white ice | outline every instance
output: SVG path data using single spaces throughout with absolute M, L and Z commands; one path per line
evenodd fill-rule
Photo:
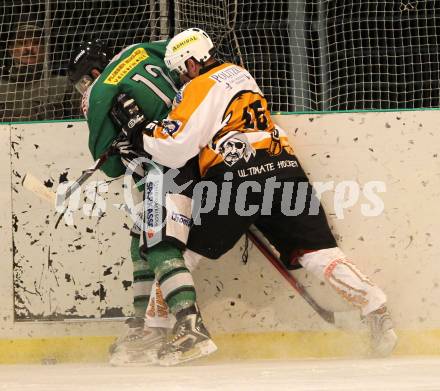
M 236 362 L 220 364 L 194 364 L 190 366 L 169 368 L 147 367 L 114 368 L 103 364 L 18 365 L 0 366 L 0 390 L 15 391 L 171 391 L 338 391 L 440 391 L 440 357 L 432 358 L 402 358 L 351 360 L 307 360 Z

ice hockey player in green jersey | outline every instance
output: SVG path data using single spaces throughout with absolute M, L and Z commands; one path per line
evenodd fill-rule
M 136 44 L 126 48 L 110 60 L 105 43 L 99 40 L 82 44 L 72 57 L 69 67 L 69 78 L 82 95 L 82 110 L 87 120 L 89 131 L 89 149 L 95 160 L 112 145 L 120 152 L 110 157 L 101 168 L 109 177 L 118 177 L 126 172 L 126 168 L 138 155 L 129 142 L 118 138 L 120 131 L 112 121 L 110 113 L 116 97 L 121 93 L 127 93 L 136 99 L 144 114 L 150 120 L 160 120 L 166 117 L 171 108 L 177 89 L 178 78 L 170 74 L 163 61 L 167 42 L 163 41 Z M 157 324 L 147 324 L 155 328 L 144 327 L 144 320 L 151 289 L 154 283 L 155 271 L 157 279 L 169 278 L 168 285 L 170 289 L 166 292 L 165 299 L 172 313 L 181 312 L 195 307 L 195 292 L 193 280 L 185 264 L 181 250 L 171 242 L 163 240 L 154 245 L 148 247 L 147 254 L 139 249 L 139 234 L 146 234 L 135 227 L 132 232 L 131 252 L 133 264 L 133 284 L 135 317 L 127 320 L 128 331 L 112 345 L 110 363 L 114 365 L 148 364 L 157 361 L 157 350 L 164 341 L 165 333 L 160 317 L 156 313 Z M 185 282 L 185 291 L 172 289 L 174 279 Z M 159 289 L 154 290 L 157 294 L 160 300 L 161 293 Z M 171 269 L 173 276 L 167 277 Z M 160 265 L 157 269 L 150 265 Z M 174 271 L 178 270 L 177 279 Z M 148 171 L 149 167 L 143 166 Z
M 173 99 L 177 92 L 178 78 L 173 78 L 163 63 L 166 41 L 160 41 L 129 46 L 117 55 L 110 62 L 104 42 L 98 40 L 93 42 L 87 42 L 80 47 L 77 55 L 73 58 L 69 74 L 71 80 L 83 96 L 82 105 L 82 110 L 87 120 L 90 132 L 89 137 L 89 149 L 96 160 L 112 143 L 121 131 L 115 127 L 109 115 L 116 96 L 120 93 L 129 91 L 137 100 L 150 120 L 159 120 L 166 117 L 171 108 Z M 121 163 L 120 157 L 115 155 L 103 165 L 102 169 L 109 177 L 116 177 L 122 175 L 127 168 Z

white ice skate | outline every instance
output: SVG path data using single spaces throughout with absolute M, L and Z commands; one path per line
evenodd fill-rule
M 392 353 L 397 344 L 397 336 L 393 328 L 393 323 L 389 312 L 386 307 L 381 307 L 381 308 L 367 315 L 366 319 L 370 329 L 371 347 L 372 355 L 376 357 L 387 357 Z
M 166 339 L 166 329 L 160 328 L 144 328 L 144 318 L 130 318 L 125 322 L 128 328 L 125 334 L 119 337 L 110 347 L 110 364 L 113 366 L 137 366 L 156 365 L 158 361 L 157 353 L 160 347 L 162 347 Z
M 210 336 L 202 321 L 200 314 L 190 314 L 177 321 L 169 340 L 158 352 L 159 361 L 159 365 L 164 366 L 172 366 L 203 357 L 216 351 L 217 347 Z

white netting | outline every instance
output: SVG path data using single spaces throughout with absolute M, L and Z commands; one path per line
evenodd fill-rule
M 322 99 L 323 103 L 322 108 L 332 110 L 357 109 L 390 109 L 432 107 L 439 107 L 439 56 L 440 6 L 438 1 L 405 0 L 383 1 L 349 1 L 339 0 L 326 2 L 323 14 L 325 31 L 325 55 L 322 65 L 323 81 L 325 86 Z
M 273 1 L 269 0 L 259 1 L 240 0 L 236 1 L 220 0 L 210 1 L 209 8 L 202 1 L 192 0 L 174 1 L 174 26 L 177 31 L 196 26 L 204 29 L 218 46 L 219 57 L 245 66 L 254 76 L 271 104 L 272 111 L 289 111 L 294 109 L 295 94 L 302 94 L 302 87 L 293 78 L 295 66 L 298 72 L 297 76 L 298 80 L 306 77 L 304 41 L 300 36 L 298 40 L 290 39 L 292 26 L 296 23 L 294 19 L 302 18 L 295 12 L 304 5 L 297 2 L 283 0 Z M 304 56 L 291 56 L 296 51 L 291 45 L 300 46 L 299 51 L 304 50 Z
M 159 1 L 132 0 L 128 2 L 112 0 L 94 1 L 70 0 L 3 0 L 0 7 L 1 34 L 0 63 L 0 122 L 49 119 L 80 118 L 78 94 L 74 92 L 66 77 L 66 69 L 73 49 L 82 41 L 98 38 L 108 41 L 110 49 L 115 52 L 128 45 L 145 40 L 159 39 L 162 20 L 166 19 L 166 12 L 161 14 Z M 37 67 L 31 63 L 36 61 L 29 54 L 30 42 L 34 48 L 40 43 L 40 53 Z M 19 50 L 24 52 L 19 66 Z
M 273 111 L 285 111 L 395 109 L 435 107 L 439 106 L 439 47 L 437 39 L 439 32 L 440 5 L 438 1 L 402 0 L 389 1 L 357 0 L 208 0 L 102 0 L 98 1 L 60 0 L 4 0 L 0 6 L 1 34 L 1 46 L 0 121 L 42 119 L 79 118 L 78 99 L 64 77 L 72 48 L 85 39 L 101 38 L 108 41 L 111 49 L 115 52 L 132 43 L 168 37 L 188 27 L 199 27 L 207 31 L 219 46 L 219 53 L 224 59 L 244 64 L 256 78 L 270 102 Z M 17 26 L 24 38 L 36 37 L 47 47 L 39 66 L 22 64 L 14 67 L 11 57 Z

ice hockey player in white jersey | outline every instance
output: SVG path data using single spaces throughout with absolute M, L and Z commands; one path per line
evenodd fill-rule
M 278 251 L 287 268 L 303 267 L 321 280 L 327 281 L 342 298 L 359 309 L 370 325 L 372 352 L 378 356 L 388 356 L 393 350 L 397 341 L 390 314 L 386 306 L 386 294 L 357 268 L 338 246 L 329 228 L 325 214 L 288 140 L 287 133 L 272 121 L 267 101 L 254 79 L 246 69 L 231 63 L 222 63 L 215 58 L 213 42 L 205 32 L 192 27 L 175 36 L 167 45 L 165 62 L 169 69 L 179 73 L 182 81 L 188 82 L 175 98 L 173 109 L 164 121 L 150 123 L 142 114 L 134 99 L 125 96 L 117 106 L 123 131 L 135 148 L 144 150 L 156 161 L 166 166 L 177 168 L 196 162 L 202 180 L 213 182 L 218 190 L 226 183 L 230 192 L 228 202 L 222 201 L 222 193 L 218 192 L 212 209 L 200 214 L 191 229 L 186 248 L 211 259 L 216 259 L 231 249 L 253 223 Z M 182 357 L 196 358 L 201 356 L 187 354 L 211 340 L 201 325 L 200 314 L 196 307 L 192 307 L 177 315 L 177 322 L 171 339 L 159 352 L 159 358 L 172 364 L 179 363 Z M 298 213 L 291 204 L 292 200 L 303 200 L 304 206 Z M 290 190 L 289 197 L 284 196 L 286 189 Z M 266 201 L 269 193 L 271 203 Z M 160 262 L 154 266 L 161 269 Z

